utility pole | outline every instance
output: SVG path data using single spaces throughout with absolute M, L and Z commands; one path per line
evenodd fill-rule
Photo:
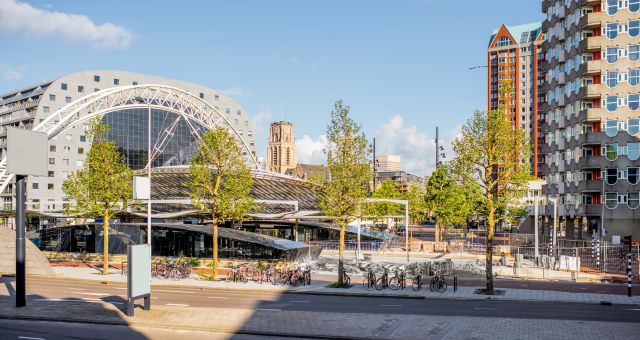
M 436 128 L 436 136 L 435 140 L 436 148 L 436 168 L 440 164 L 439 155 L 440 157 L 439 139 L 439 129 L 437 125 Z

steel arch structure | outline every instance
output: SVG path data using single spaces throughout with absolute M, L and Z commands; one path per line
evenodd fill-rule
M 177 119 L 173 122 L 172 127 L 176 126 L 180 119 L 184 119 L 195 138 L 200 139 L 200 130 L 192 123 L 197 123 L 207 129 L 213 129 L 220 126 L 227 128 L 238 141 L 250 165 L 256 169 L 258 168 L 258 162 L 242 136 L 220 111 L 203 99 L 187 91 L 172 86 L 155 84 L 143 84 L 139 85 L 114 87 L 89 94 L 62 107 L 34 127 L 33 131 L 46 133 L 50 140 L 54 137 L 75 126 L 83 123 L 95 117 L 101 117 L 108 113 L 130 108 L 159 109 L 177 114 Z M 7 172 L 6 156 L 0 160 L 0 194 L 4 191 L 14 176 Z M 171 138 L 171 131 L 165 130 L 156 143 L 152 155 L 152 159 Z

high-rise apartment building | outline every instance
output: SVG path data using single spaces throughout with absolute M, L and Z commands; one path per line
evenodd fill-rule
M 271 123 L 270 130 L 267 154 L 267 171 L 280 173 L 281 174 L 286 174 L 287 170 L 291 170 L 295 169 L 297 164 L 294 128 L 293 123 L 281 121 L 277 122 Z
M 547 53 L 542 68 L 547 77 L 542 89 L 546 99 L 541 108 L 546 120 L 542 127 L 545 140 L 543 151 L 546 157 L 542 173 L 546 180 L 542 193 L 559 201 L 560 230 L 569 238 L 587 238 L 593 235 L 609 238 L 615 235 L 633 234 L 634 239 L 640 238 L 640 129 L 640 0 L 543 0 L 541 9 L 547 15 L 542 27 L 546 36 L 541 48 Z M 547 216 L 553 212 L 547 208 Z
M 487 52 L 488 78 L 488 110 L 502 109 L 514 128 L 525 130 L 530 137 L 532 148 L 531 164 L 532 174 L 538 176 L 539 166 L 544 160 L 540 152 L 541 146 L 538 142 L 540 136 L 539 127 L 540 118 L 539 111 L 540 94 L 539 87 L 544 80 L 544 75 L 539 71 L 540 61 L 543 55 L 540 49 L 542 43 L 541 22 L 512 26 L 502 25 L 492 33 Z M 510 89 L 502 88 L 510 83 Z M 505 100 L 502 104 L 501 99 Z
M 397 155 L 381 155 L 375 157 L 376 165 L 376 172 L 389 172 L 400 171 L 401 165 L 401 157 Z

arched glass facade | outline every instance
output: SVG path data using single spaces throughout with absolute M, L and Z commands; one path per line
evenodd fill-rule
M 161 146 L 161 153 L 153 156 L 153 167 L 184 165 L 188 165 L 191 157 L 197 146 L 197 142 L 191 131 L 191 126 L 201 133 L 205 130 L 200 124 L 193 122 L 187 123 L 185 119 L 175 113 L 159 109 L 151 109 L 151 143 L 157 147 Z M 148 108 L 136 108 L 120 110 L 108 113 L 103 116 L 103 122 L 109 126 L 108 139 L 117 143 L 126 158 L 128 164 L 133 170 L 144 169 L 147 163 L 148 153 Z M 166 135 L 168 141 L 161 142 Z M 178 118 L 178 124 L 173 125 Z

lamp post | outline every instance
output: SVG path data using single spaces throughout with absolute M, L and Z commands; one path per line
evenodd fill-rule
M 538 204 L 539 196 L 535 195 L 537 196 L 534 196 L 534 233 L 535 255 L 536 260 L 539 256 L 539 240 L 538 233 L 539 223 L 538 214 L 539 212 L 538 208 Z
M 149 198 L 147 204 L 147 243 L 151 245 L 151 165 L 152 167 L 151 161 L 152 157 L 151 155 L 152 151 L 151 136 L 151 106 L 150 101 L 146 102 L 147 106 L 148 120 L 148 150 L 147 165 L 149 184 Z M 136 97 L 135 100 L 139 103 L 144 104 L 145 102 L 144 98 L 140 97 Z
M 557 217 L 558 209 L 557 202 L 558 204 L 557 198 L 548 198 L 548 200 L 552 202 L 554 205 L 553 229 L 552 242 L 552 253 L 555 257 L 557 254 L 557 241 L 556 237 L 557 233 Z

